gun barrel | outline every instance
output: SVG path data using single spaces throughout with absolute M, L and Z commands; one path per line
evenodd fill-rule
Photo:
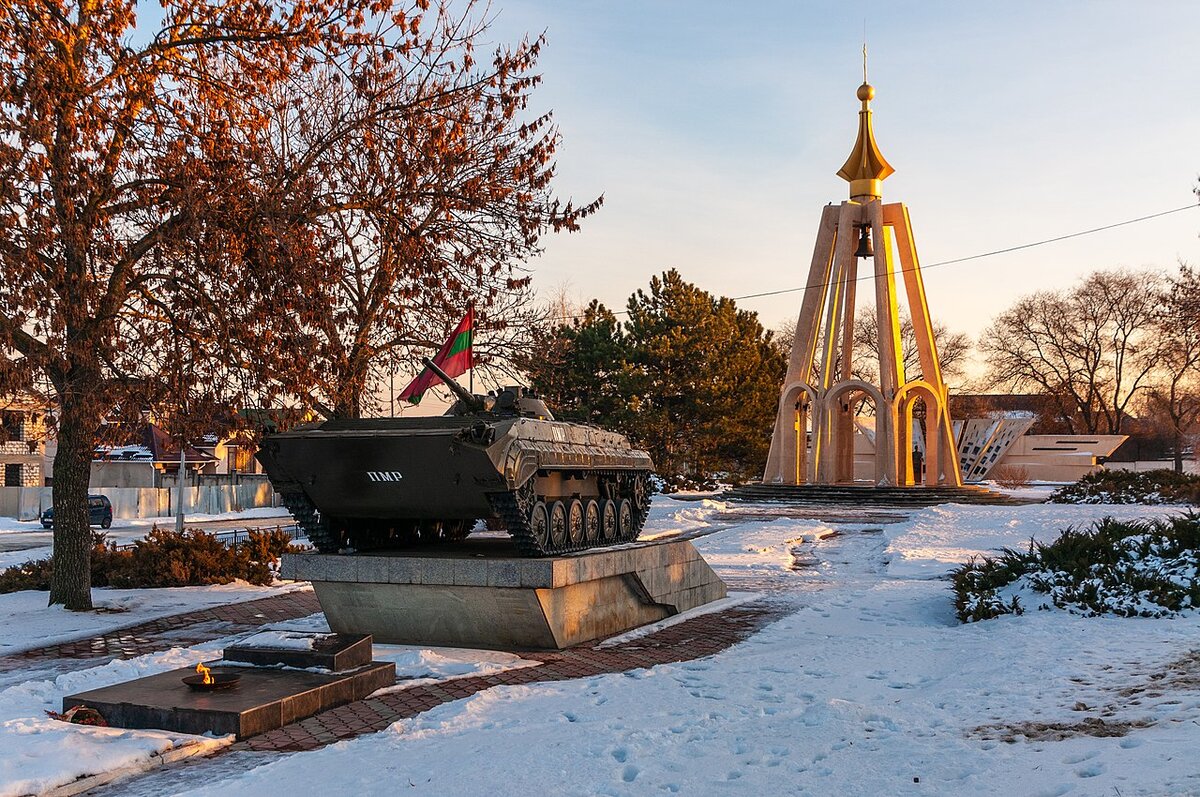
M 425 366 L 435 373 L 458 398 L 477 411 L 484 409 L 484 405 L 482 401 L 465 389 L 449 376 L 428 357 L 423 357 L 422 360 Z

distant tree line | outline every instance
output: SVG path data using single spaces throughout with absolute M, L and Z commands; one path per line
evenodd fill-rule
M 1039 292 L 1026 296 L 996 318 L 980 340 L 979 348 L 988 366 L 987 383 L 991 388 L 1042 394 L 1051 401 L 1055 415 L 1066 432 L 1089 434 L 1126 434 L 1132 418 L 1141 417 L 1171 439 L 1176 470 L 1181 470 L 1184 451 L 1200 430 L 1200 271 L 1182 263 L 1173 274 L 1123 269 L 1093 272 L 1071 289 Z

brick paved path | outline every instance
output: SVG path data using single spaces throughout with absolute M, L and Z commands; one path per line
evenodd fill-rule
M 418 686 L 344 705 L 282 728 L 242 741 L 227 749 L 231 751 L 295 752 L 315 749 L 345 739 L 382 730 L 398 720 L 413 717 L 436 706 L 470 696 L 498 685 L 515 685 L 565 680 L 701 658 L 718 652 L 746 638 L 762 626 L 791 610 L 785 603 L 762 601 L 692 618 L 649 635 L 610 648 L 578 647 L 556 652 L 540 652 L 527 655 L 544 663 L 536 666 Z
M 172 615 L 125 628 L 109 631 L 94 637 L 25 651 L 0 657 L 0 673 L 6 673 L 42 664 L 71 662 L 80 669 L 117 659 L 126 659 L 175 647 L 187 647 L 245 631 L 251 631 L 265 624 L 307 616 L 321 611 L 313 591 L 296 591 L 275 596 Z

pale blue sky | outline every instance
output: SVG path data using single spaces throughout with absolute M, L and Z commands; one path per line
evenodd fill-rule
M 536 109 L 553 108 L 565 140 L 559 154 L 559 191 L 583 200 L 604 192 L 606 206 L 575 235 L 549 238 L 544 256 L 532 264 L 536 285 L 549 290 L 567 281 L 576 297 L 599 298 L 616 309 L 653 274 L 673 266 L 708 291 L 732 296 L 798 286 L 804 282 L 821 205 L 846 198 L 847 184 L 834 175 L 854 144 L 864 16 L 867 21 L 877 140 L 897 172 L 884 183 L 884 200 L 908 203 L 924 264 L 1037 240 L 1192 203 L 1200 167 L 1200 93 L 1196 88 L 1200 2 L 812 2 L 751 3 L 495 0 L 497 42 L 547 30 Z M 1063 287 L 1097 266 L 1173 266 L 1179 257 L 1200 265 L 1200 209 L 1093 236 L 927 272 L 926 285 L 934 316 L 973 336 L 1018 296 L 1033 289 Z M 771 327 L 796 314 L 800 294 L 742 302 Z

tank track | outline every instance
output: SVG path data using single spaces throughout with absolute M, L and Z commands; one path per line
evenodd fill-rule
M 314 547 L 321 553 L 336 553 L 340 547 L 338 535 L 322 522 L 319 512 L 303 491 L 297 487 L 293 489 L 282 489 L 277 491 L 282 503 L 289 511 Z
M 611 541 L 599 540 L 593 543 L 570 544 L 569 536 L 565 545 L 544 547 L 535 537 L 529 521 L 533 505 L 539 498 L 533 491 L 533 479 L 517 491 L 489 494 L 488 498 L 495 513 L 502 521 L 523 557 L 538 557 L 571 553 L 626 543 L 636 540 L 640 534 L 648 515 L 650 500 L 649 474 L 640 472 L 632 473 L 624 470 L 594 471 L 600 477 L 614 480 L 619 486 L 621 481 L 625 481 L 624 489 L 618 488 L 617 497 L 630 499 L 633 522 L 630 530 Z

